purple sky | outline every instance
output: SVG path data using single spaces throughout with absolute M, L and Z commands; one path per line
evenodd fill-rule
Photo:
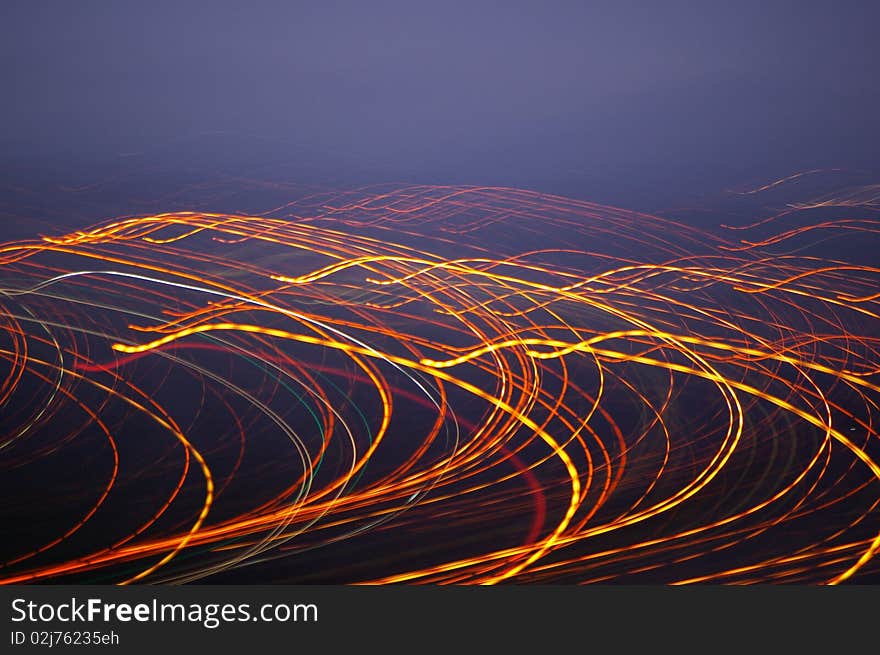
M 712 171 L 735 176 L 780 174 L 817 166 L 878 167 L 880 135 L 880 41 L 876 36 L 880 7 L 878 2 L 647 2 L 421 2 L 415 1 L 317 2 L 117 2 L 5 0 L 0 21 L 0 66 L 4 100 L 0 105 L 0 141 L 8 158 L 25 154 L 60 159 L 82 152 L 110 157 L 176 143 L 198 143 L 216 133 L 237 138 L 224 157 L 319 157 L 345 165 L 373 167 L 378 178 L 422 177 L 433 182 L 520 176 L 527 180 L 579 174 L 649 175 L 668 170 L 690 180 Z

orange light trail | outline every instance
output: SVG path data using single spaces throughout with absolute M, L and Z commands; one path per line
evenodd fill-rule
M 837 583 L 875 579 L 880 571 L 880 337 L 880 267 L 824 255 L 818 235 L 833 232 L 841 239 L 880 238 L 875 193 L 853 192 L 804 203 L 742 227 L 749 239 L 613 207 L 513 188 L 416 186 L 367 189 L 312 196 L 259 215 L 182 212 L 118 219 L 63 235 L 0 245 L 0 460 L 8 493 L 0 517 L 7 534 L 0 555 L 0 582 L 193 582 L 201 580 L 459 584 L 635 582 L 751 584 L 758 582 Z M 776 228 L 777 222 L 818 210 L 848 213 Z M 780 190 L 814 170 L 756 188 L 745 196 Z

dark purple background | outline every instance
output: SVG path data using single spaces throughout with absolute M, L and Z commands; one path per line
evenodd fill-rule
M 732 182 L 759 181 L 814 167 L 880 168 L 880 86 L 878 82 L 880 3 L 867 1 L 792 2 L 500 2 L 471 1 L 269 2 L 53 2 L 5 0 L 0 21 L 0 144 L 5 162 L 72 167 L 129 165 L 140 157 L 163 157 L 170 171 L 179 157 L 236 170 L 283 166 L 286 179 L 333 173 L 334 182 L 486 183 L 520 185 L 590 197 L 615 184 L 622 190 L 716 188 Z

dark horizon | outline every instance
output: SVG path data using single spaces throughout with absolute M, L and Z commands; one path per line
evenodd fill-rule
M 189 162 L 234 173 L 281 170 L 288 178 L 334 178 L 341 184 L 389 182 L 528 185 L 585 197 L 615 186 L 626 192 L 686 194 L 733 184 L 762 182 L 817 167 L 880 171 L 880 87 L 876 84 L 880 45 L 874 34 L 880 7 L 872 2 L 805 3 L 789 2 L 699 3 L 568 2 L 368 3 L 338 2 L 256 3 L 243 7 L 223 0 L 206 9 L 203 3 L 7 2 L 0 23 L 0 72 L 7 100 L 0 107 L 0 143 L 5 163 L 100 178 L 106 171 L 160 161 L 169 174 Z

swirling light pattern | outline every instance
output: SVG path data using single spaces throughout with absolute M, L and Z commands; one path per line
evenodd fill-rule
M 820 205 L 866 212 L 782 229 L 779 215 L 733 231 L 707 231 L 645 214 L 521 190 L 467 187 L 397 187 L 313 196 L 257 216 L 185 212 L 117 219 L 69 234 L 1 245 L 0 266 L 3 509 L 2 582 L 192 582 L 197 580 L 372 583 L 843 582 L 876 578 L 880 535 L 878 267 L 826 258 L 804 249 L 822 230 L 874 236 L 878 227 L 869 191 Z

